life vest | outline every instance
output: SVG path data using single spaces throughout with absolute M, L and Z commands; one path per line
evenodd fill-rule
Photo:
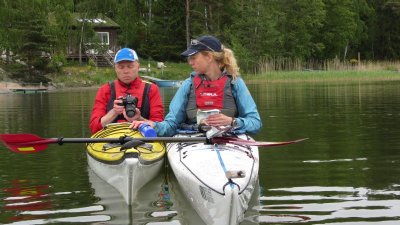
M 197 110 L 200 109 L 200 110 L 219 109 L 224 114 L 231 117 L 236 117 L 238 114 L 237 106 L 236 105 L 235 100 L 232 94 L 232 84 L 231 86 L 232 78 L 230 75 L 225 75 L 218 80 L 210 81 L 206 80 L 204 75 L 195 75 L 192 79 L 192 83 L 189 94 L 188 101 L 186 108 L 187 119 L 186 123 L 191 124 L 196 123 Z
M 142 82 L 141 88 L 144 84 L 143 94 L 142 98 L 142 102 L 141 106 L 137 105 L 141 112 L 141 116 L 149 120 L 150 108 L 149 93 L 151 84 L 147 82 Z M 110 92 L 111 92 L 109 101 L 107 105 L 107 112 L 108 112 L 112 109 L 114 105 L 114 101 L 116 98 L 116 90 L 115 86 L 114 81 L 110 81 L 109 84 L 110 88 Z M 122 114 L 118 116 L 117 116 L 113 122 L 114 123 L 115 123 L 122 120 L 126 121 L 126 120 Z M 139 96 L 134 96 L 137 97 Z

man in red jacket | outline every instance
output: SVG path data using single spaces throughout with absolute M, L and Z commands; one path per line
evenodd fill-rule
M 138 74 L 139 70 L 139 63 L 137 54 L 134 50 L 127 48 L 123 48 L 116 53 L 114 61 L 117 79 L 102 86 L 98 91 L 95 100 L 90 121 L 90 127 L 92 134 L 100 130 L 109 123 L 122 122 L 131 122 L 137 120 L 149 120 L 161 122 L 164 117 L 163 115 L 164 111 L 158 86 L 142 81 Z

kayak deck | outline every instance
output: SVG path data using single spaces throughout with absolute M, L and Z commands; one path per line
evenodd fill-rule
M 155 161 L 161 160 L 165 154 L 165 144 L 156 142 L 154 143 L 144 143 L 134 148 L 124 149 L 126 150 L 121 150 L 122 145 L 113 143 L 91 143 L 87 144 L 87 153 L 92 157 L 97 160 L 107 164 L 119 164 L 128 157 L 137 157 L 142 164 L 150 164 Z M 92 138 L 117 138 L 125 136 L 137 138 L 143 137 L 139 131 L 135 130 L 129 129 L 129 123 L 117 123 L 115 124 L 111 124 L 106 127 L 93 135 Z
M 167 145 L 169 162 L 182 190 L 193 207 L 206 224 L 225 225 L 229 225 L 238 224 L 243 218 L 249 202 L 257 184 L 259 165 L 259 160 L 258 147 L 233 144 L 228 144 L 216 145 L 204 143 L 175 143 Z M 241 135 L 238 137 L 247 140 L 251 138 L 246 135 Z
M 158 175 L 163 165 L 166 149 L 164 144 L 156 142 L 152 143 L 137 142 L 133 139 L 133 145 L 126 146 L 126 144 L 104 143 L 93 143 L 87 144 L 88 163 L 91 169 L 102 179 L 119 191 L 128 205 L 131 205 L 136 199 L 138 191 L 146 184 Z M 92 138 L 117 138 L 126 136 L 135 138 L 143 136 L 138 131 L 129 129 L 129 123 L 118 123 L 109 125 L 105 128 L 93 135 Z

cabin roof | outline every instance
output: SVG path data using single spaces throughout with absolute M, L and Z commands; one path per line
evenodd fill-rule
M 87 16 L 85 19 L 84 16 L 82 14 L 78 13 L 74 13 L 72 14 L 73 20 L 73 25 L 76 26 L 84 21 L 91 24 L 94 28 L 120 28 L 120 26 L 114 21 L 108 17 L 103 14 L 99 14 L 96 16 Z

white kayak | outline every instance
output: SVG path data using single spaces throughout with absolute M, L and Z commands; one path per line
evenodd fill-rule
M 101 178 L 118 190 L 125 200 L 126 204 L 131 205 L 136 199 L 138 191 L 146 184 L 157 176 L 158 176 L 163 165 L 165 150 L 165 144 L 154 142 L 156 143 L 146 143 L 140 144 L 135 147 L 131 147 L 126 149 L 121 149 L 122 145 L 106 143 L 89 143 L 87 146 L 87 157 L 90 168 Z M 117 124 L 111 124 L 93 135 L 92 138 L 118 138 L 123 136 L 134 137 L 143 137 L 139 132 L 128 128 L 130 123 L 119 123 Z
M 235 225 L 240 223 L 244 218 L 244 214 L 248 207 L 249 202 L 258 182 L 259 158 L 258 147 L 250 146 L 227 144 L 217 145 L 202 143 L 169 143 L 167 147 L 169 162 L 181 188 L 194 209 L 207 225 Z M 239 138 L 246 140 L 252 140 L 248 135 L 240 135 Z M 187 136 L 181 134 L 177 137 Z

